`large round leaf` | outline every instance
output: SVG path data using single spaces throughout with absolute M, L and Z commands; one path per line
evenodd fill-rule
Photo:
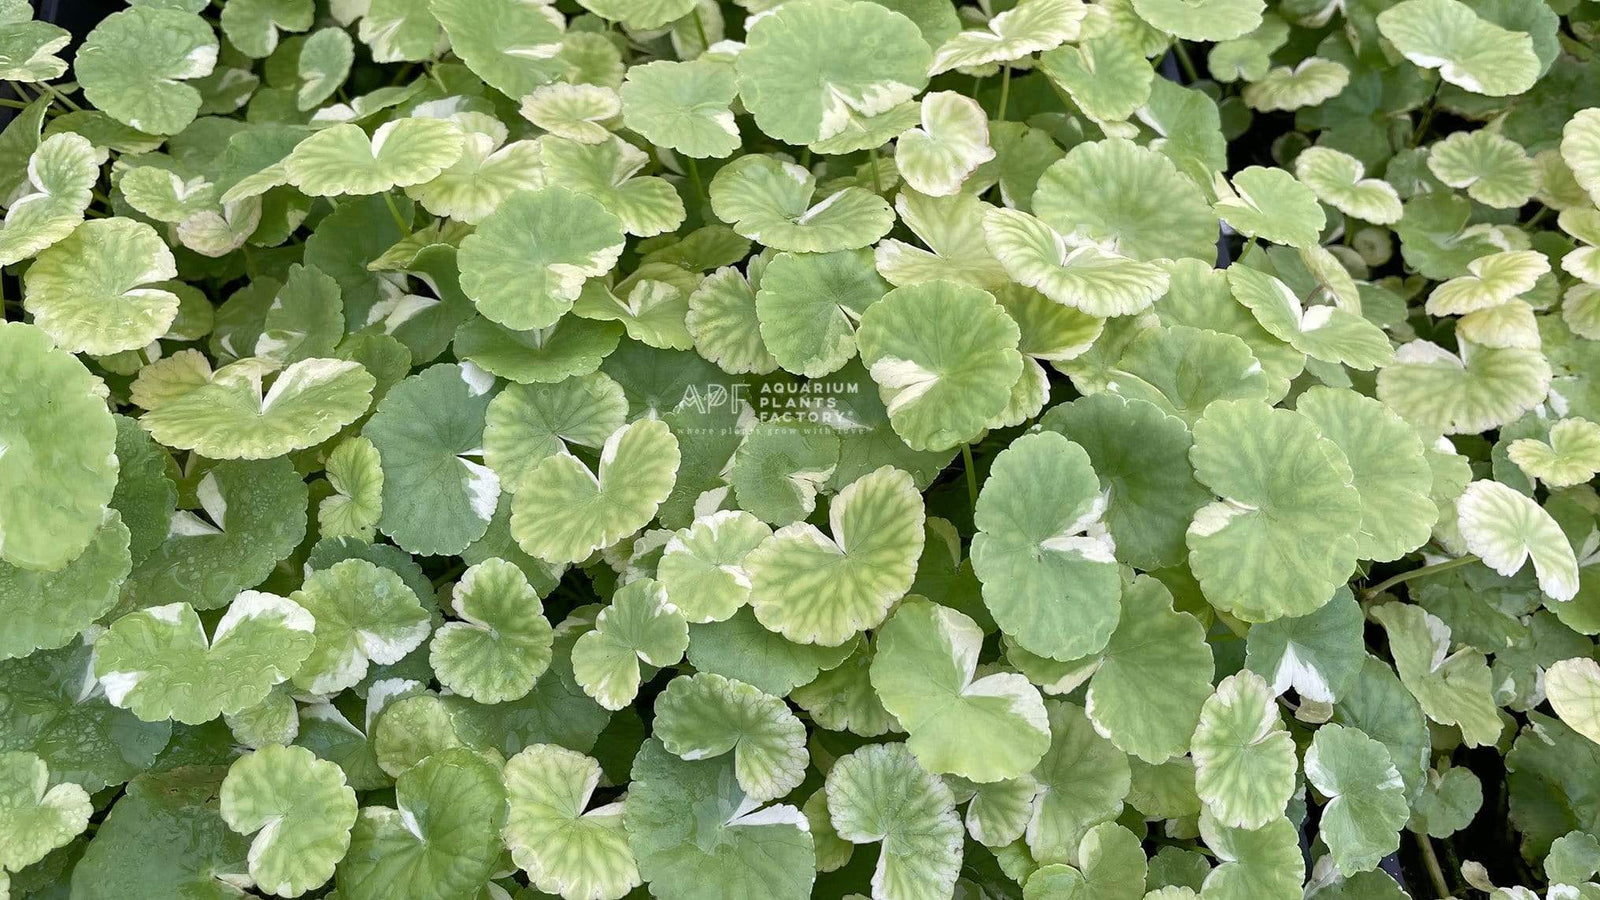
M 354 557 L 308 574 L 302 587 L 289 597 L 314 617 L 315 647 L 294 675 L 296 687 L 314 694 L 332 694 L 356 684 L 364 677 L 370 663 L 394 664 L 425 641 L 432 625 L 417 596 L 394 571 Z
M 1060 432 L 1086 451 L 1108 499 L 1104 521 L 1119 557 L 1141 570 L 1153 570 L 1178 563 L 1186 552 L 1184 533 L 1195 512 L 1210 499 L 1206 490 L 1195 481 L 1188 457 L 1193 440 L 1184 421 L 1143 400 L 1119 398 L 1111 394 L 1097 394 L 1052 408 L 1041 421 L 1042 426 Z
M 1303 615 L 1325 604 L 1354 569 L 1361 516 L 1360 498 L 1349 463 L 1337 445 L 1322 436 L 1312 422 L 1298 414 L 1249 400 L 1213 403 L 1195 424 L 1192 457 L 1197 479 L 1222 498 L 1198 510 L 1188 532 L 1189 563 L 1209 603 L 1247 621 L 1262 622 L 1288 615 Z
M 497 474 L 482 462 L 468 458 L 482 454 L 486 410 L 492 398 L 493 377 L 470 365 L 436 365 L 406 379 L 390 390 L 362 430 L 380 453 L 383 473 L 383 508 L 378 527 L 407 551 L 423 554 L 456 554 L 485 533 L 502 489 Z
M 107 510 L 102 523 L 85 549 L 60 569 L 43 573 L 0 561 L 0 617 L 9 623 L 0 637 L 0 659 L 26 656 L 39 649 L 53 649 L 67 645 L 116 604 L 121 584 L 131 570 L 130 534 L 117 511 Z
M 461 621 L 447 622 L 435 632 L 430 645 L 429 660 L 441 684 L 480 703 L 498 703 L 525 697 L 550 664 L 553 630 L 542 614 L 541 601 L 523 573 L 512 563 L 493 557 L 468 568 L 452 590 L 452 608 Z
M 873 255 L 865 250 L 846 250 L 829 253 L 779 253 L 761 273 L 760 287 L 755 296 L 755 312 L 762 342 L 780 367 L 812 379 L 827 375 L 844 365 L 856 353 L 856 326 L 867 309 L 883 297 L 890 288 L 873 267 Z
M 915 597 L 904 602 L 879 632 L 878 650 L 871 667 L 871 680 L 884 705 L 911 735 L 907 745 L 922 767 L 936 774 L 954 774 L 980 783 L 1022 776 L 1038 763 L 1050 745 L 1050 722 L 1039 693 L 1023 676 L 1011 672 L 976 676 L 977 659 L 983 636 L 976 623 L 961 613 Z
M 1302 394 L 1295 408 L 1315 424 L 1323 436 L 1339 447 L 1350 465 L 1361 502 L 1362 523 L 1357 536 L 1357 557 L 1379 561 L 1392 561 L 1426 543 L 1438 514 L 1429 494 L 1433 477 L 1425 456 L 1423 443 L 1416 430 L 1379 402 L 1349 390 L 1318 387 Z
M 566 451 L 546 458 L 523 477 L 516 487 L 511 524 L 512 533 L 524 551 L 550 562 L 580 562 L 597 549 L 606 547 L 647 525 L 671 491 L 680 462 L 679 443 L 666 424 L 658 420 L 641 420 L 615 430 L 603 443 L 598 471 L 593 471 Z
M 252 357 L 226 366 L 180 393 L 175 388 L 138 421 L 162 444 L 177 449 L 193 450 L 213 459 L 266 459 L 315 445 L 331 437 L 368 411 L 375 380 L 358 362 L 335 359 L 303 359 L 274 374 L 261 361 Z M 264 390 L 263 379 L 272 374 L 272 384 Z
M 1174 610 L 1171 592 L 1153 577 L 1139 576 L 1123 588 L 1120 621 L 1095 666 L 1086 697 L 1086 712 L 1098 731 L 1120 749 L 1153 765 L 1183 754 L 1210 690 L 1213 673 L 1212 651 L 1205 641 L 1202 624 L 1189 613 Z M 1162 671 L 1162 679 L 1150 679 L 1150 671 Z
M 495 871 L 504 851 L 498 835 L 505 820 L 505 791 L 495 765 L 470 750 L 456 748 L 434 753 L 398 777 L 394 789 L 395 808 L 371 805 L 362 810 L 352 831 L 349 854 L 339 863 L 336 882 L 340 896 L 357 900 L 380 900 L 397 896 L 441 898 L 474 895 L 482 891 Z
M 1102 248 L 1141 261 L 1182 257 L 1215 258 L 1216 220 L 1196 185 L 1180 173 L 1167 157 L 1120 138 L 1077 145 L 1042 174 L 1033 201 L 1034 213 L 1058 233 L 1098 243 Z
M 1237 828 L 1258 828 L 1283 815 L 1295 785 L 1296 760 L 1294 742 L 1284 727 L 1272 691 L 1262 678 L 1249 670 L 1225 678 L 1201 709 L 1192 747 L 1196 770 L 1196 790 L 1211 816 L 1221 823 Z
M 461 157 L 464 135 L 458 126 L 446 119 L 400 118 L 381 125 L 370 137 L 357 124 L 342 124 L 320 131 L 298 144 L 284 162 L 288 182 L 310 196 L 367 195 L 429 182 Z
M 503 835 L 513 859 L 540 890 L 598 900 L 617 900 L 639 884 L 639 876 L 623 825 L 623 805 L 614 802 L 588 810 L 591 798 L 602 777 L 600 765 L 593 759 L 555 744 L 534 744 L 509 759 L 503 773 L 509 809 Z
M 0 323 L 0 448 L 0 559 L 14 566 L 48 572 L 61 568 L 79 555 L 99 531 L 117 479 L 116 427 L 104 403 L 105 387 L 71 355 L 55 348 L 44 332 L 22 323 Z
M 861 477 L 840 491 L 829 508 L 829 535 L 807 522 L 782 527 L 746 556 L 743 566 L 751 581 L 751 604 L 760 623 L 795 642 L 833 646 L 845 643 L 861 631 L 880 625 L 894 603 L 909 590 L 923 546 L 924 510 L 909 474 L 887 466 Z
M 172 718 L 192 726 L 248 708 L 263 700 L 274 686 L 291 677 L 312 651 L 314 622 L 310 612 L 280 596 L 247 590 L 234 599 L 208 637 L 193 607 L 181 602 L 134 612 L 120 618 L 95 642 L 95 673 L 112 704 L 126 708 L 147 721 Z
M 71 351 L 106 354 L 143 347 L 166 333 L 178 313 L 179 298 L 172 292 L 152 284 L 174 278 L 178 274 L 173 256 L 153 227 L 130 219 L 112 218 L 85 222 L 69 235 L 41 253 L 25 275 L 26 304 L 37 326 L 52 336 L 58 346 Z
M 337 764 L 318 759 L 307 749 L 271 744 L 236 761 L 220 787 L 220 812 L 230 828 L 241 834 L 254 835 L 249 856 L 249 875 L 260 889 L 282 897 L 296 897 L 330 880 L 336 864 L 350 845 L 350 829 L 357 817 L 357 799 Z
M 1053 300 L 1099 318 L 1134 314 L 1147 308 L 1166 291 L 1170 276 L 1158 266 L 1105 250 L 1096 242 L 1075 232 L 1069 240 L 1039 219 L 1017 210 L 998 209 L 987 212 L 983 225 L 988 249 L 1017 283 L 1033 288 Z
M 461 286 L 484 316 L 510 329 L 542 329 L 555 324 L 578 297 L 586 279 L 606 274 L 614 265 L 623 248 L 622 222 L 594 199 L 556 186 L 514 194 L 481 223 L 477 231 L 462 242 L 460 254 Z
M 886 896 L 911 897 L 948 895 L 954 888 L 962 857 L 962 828 L 955 809 L 955 798 L 943 781 L 924 770 L 903 743 L 866 746 L 838 760 L 829 771 L 825 787 L 830 820 L 838 836 L 852 843 L 881 843 L 872 883 Z
M 674 679 L 657 699 L 653 733 L 668 751 L 687 760 L 707 759 L 731 752 L 734 756 L 734 773 L 741 789 L 752 799 L 764 802 L 785 796 L 803 781 L 808 760 L 805 727 L 782 700 L 745 683 L 706 672 Z
M 1402 781 L 1387 747 L 1354 728 L 1331 724 L 1318 729 L 1305 756 L 1306 779 L 1328 800 L 1323 810 L 1318 833 L 1328 846 L 1340 871 L 1347 876 L 1376 868 L 1383 858 L 1398 849 L 1401 830 L 1411 816 Z
M 732 66 L 703 60 L 684 62 L 661 60 L 631 67 L 619 92 L 624 123 L 657 145 L 668 147 L 691 157 L 727 157 L 739 148 L 740 139 L 731 106 L 739 91 Z
M 1541 402 L 1549 391 L 1552 372 L 1547 358 L 1536 350 L 1487 348 L 1463 343 L 1459 355 L 1424 339 L 1404 344 L 1395 354 L 1394 363 L 1378 372 L 1377 397 L 1420 430 L 1433 433 L 1473 434 L 1508 424 Z
M 1074 660 L 1103 649 L 1116 625 L 1120 611 L 1121 577 L 1114 555 L 1114 543 L 1105 527 L 1106 497 L 1085 450 L 1053 431 L 1022 436 L 996 457 L 973 514 L 977 534 L 971 548 L 972 567 L 983 584 L 984 602 L 1004 633 L 1030 652 L 1060 660 Z
M 880 196 L 861 187 L 842 187 L 813 203 L 817 189 L 817 177 L 800 166 L 760 154 L 743 155 L 719 170 L 709 187 L 710 206 L 717 217 L 730 224 L 739 234 L 777 250 L 801 252 L 825 252 L 866 247 L 887 234 L 894 222 L 894 212 Z
M 1524 32 L 1508 30 L 1482 18 L 1470 6 L 1457 0 L 1405 0 L 1383 10 L 1376 18 L 1378 30 L 1411 62 L 1423 68 L 1438 69 L 1443 80 L 1474 93 L 1495 96 L 1520 94 L 1532 86 L 1542 70 L 1530 36 Z
M 838 135 L 853 115 L 873 117 L 913 97 L 926 85 L 932 54 L 914 22 L 880 5 L 858 0 L 797 0 L 754 22 L 745 49 L 737 58 L 739 89 L 745 106 L 754 114 L 758 128 L 773 138 L 792 144 L 808 144 Z
M 1020 334 L 1016 324 L 987 291 L 952 282 L 938 281 L 893 289 L 863 314 L 858 339 L 863 360 L 877 385 L 895 431 L 914 450 L 941 450 L 974 440 L 1007 405 L 1021 369 L 1021 355 L 1016 349 Z
M 804 900 L 810 896 L 815 873 L 814 841 L 804 814 L 794 806 L 776 805 L 763 808 L 738 787 L 731 755 L 691 762 L 672 755 L 654 738 L 645 742 L 633 760 L 630 786 L 624 808 L 624 824 L 642 876 L 660 900 L 746 900 L 752 896 L 778 900 Z
M 520 99 L 539 87 L 559 78 L 567 68 L 559 55 L 565 22 L 553 5 L 519 2 L 515 0 L 432 0 L 426 5 L 449 37 L 452 52 L 486 83 L 513 99 Z
M 87 98 L 99 110 L 138 131 L 159 135 L 176 134 L 194 120 L 202 105 L 201 92 L 188 82 L 211 74 L 218 57 L 219 43 L 210 26 L 197 15 L 176 9 L 141 5 L 109 15 L 96 26 L 79 49 L 73 66 Z

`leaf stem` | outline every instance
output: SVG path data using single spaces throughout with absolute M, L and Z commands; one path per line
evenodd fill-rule
M 1004 64 L 1002 77 L 1001 90 L 997 111 L 996 119 L 1000 121 L 1006 120 L 1011 80 L 1011 68 L 1008 64 Z
M 869 148 L 869 166 L 871 170 L 873 184 L 875 192 L 881 195 L 883 192 L 879 173 L 877 147 Z
M 70 110 L 76 112 L 81 112 L 82 108 L 63 93 L 47 82 L 38 82 L 35 84 L 55 100 L 59 102 Z
M 15 100 L 7 98 L 0 98 L 0 107 L 22 110 L 27 108 L 30 104 L 19 100 Z
M 700 205 L 702 209 L 708 201 L 695 158 L 686 155 L 682 157 L 685 163 L 686 170 L 693 184 Z
M 1447 898 L 1452 895 L 1450 887 L 1428 835 L 1423 832 L 1413 832 L 1414 839 L 1422 855 L 1424 864 L 1430 879 L 1438 897 Z
M 978 500 L 979 490 L 974 461 L 969 444 L 963 443 L 961 447 L 966 485 L 970 503 L 975 512 Z
M 1408 146 L 1416 147 L 1430 125 L 1434 115 L 1436 98 L 1439 90 L 1443 83 L 1442 77 L 1436 82 L 1425 103 L 1422 116 L 1410 139 Z
M 1370 599 L 1397 585 L 1413 579 L 1439 573 L 1474 563 L 1480 561 L 1477 556 L 1469 554 L 1464 556 L 1401 573 L 1391 577 L 1370 588 L 1363 591 L 1363 597 Z
M 411 229 L 400 212 L 391 192 L 385 191 L 383 196 L 390 213 L 403 236 L 409 236 L 411 233 Z
M 1188 82 L 1192 84 L 1201 80 L 1199 73 L 1182 40 L 1175 39 L 1172 46 L 1176 58 Z
M 692 15 L 694 22 L 701 44 L 701 53 L 704 53 L 709 47 L 709 42 L 700 11 L 698 3 L 696 3 Z

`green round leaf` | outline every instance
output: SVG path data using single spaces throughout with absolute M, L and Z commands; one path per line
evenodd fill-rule
M 871 680 L 884 705 L 911 735 L 907 745 L 922 767 L 936 774 L 953 774 L 981 783 L 1013 778 L 1032 770 L 1050 746 L 1049 720 L 1038 691 L 1020 675 L 1003 672 L 976 678 L 977 655 L 983 636 L 976 624 L 962 613 L 914 597 L 904 602 L 878 633 L 878 650 L 871 667 Z
M 540 890 L 568 896 L 580 896 L 606 900 L 618 900 L 641 882 L 624 828 L 622 803 L 611 803 L 588 810 L 592 796 L 602 777 L 601 766 L 593 759 L 555 744 L 535 744 L 514 755 L 506 764 L 504 778 L 509 809 L 503 836 L 514 860 Z
M 349 852 L 338 866 L 336 883 L 340 897 L 368 900 L 407 895 L 442 897 L 477 895 L 497 870 L 503 851 L 499 833 L 505 820 L 505 791 L 495 766 L 473 751 L 457 748 L 436 752 L 399 776 L 394 789 L 396 807 L 370 806 L 362 809 L 352 831 Z
M 519 480 L 513 501 L 511 531 L 524 552 L 553 563 L 580 562 L 596 550 L 609 546 L 647 525 L 671 491 L 680 464 L 679 443 L 666 424 L 658 420 L 641 420 L 615 430 L 604 441 L 597 473 L 566 451 L 545 458 Z
M 1313 191 L 1285 170 L 1252 166 L 1236 172 L 1230 185 L 1220 176 L 1213 182 L 1220 199 L 1211 208 L 1229 226 L 1237 232 L 1266 241 L 1302 248 L 1316 245 L 1327 220 Z
M 315 646 L 294 676 L 296 687 L 313 694 L 332 694 L 356 684 L 367 674 L 369 663 L 394 664 L 425 641 L 431 629 L 429 617 L 412 589 L 393 571 L 362 559 L 347 559 L 308 574 L 302 587 L 289 597 L 314 618 Z
M 740 137 L 731 106 L 739 91 L 732 66 L 706 60 L 683 62 L 661 60 L 631 67 L 619 92 L 623 124 L 655 144 L 673 149 L 687 156 L 701 158 L 730 156 L 740 147 Z
M 880 625 L 894 603 L 910 589 L 923 546 L 924 507 L 908 474 L 886 466 L 861 477 L 840 491 L 829 508 L 829 534 L 804 521 L 780 528 L 745 557 L 743 567 L 751 581 L 751 604 L 760 623 L 796 643 L 836 646 L 851 640 L 859 632 Z
M 831 192 L 815 203 L 817 180 L 813 174 L 796 165 L 765 156 L 752 154 L 739 157 L 719 170 L 709 186 L 710 203 L 715 216 L 731 225 L 736 232 L 773 249 L 800 252 L 825 252 L 860 248 L 870 245 L 888 233 L 894 222 L 894 212 L 879 195 L 859 187 L 844 187 Z M 852 5 L 876 5 L 852 0 Z M 833 4 L 839 0 L 817 0 Z
M 1004 633 L 1030 652 L 1060 660 L 1074 660 L 1103 649 L 1116 626 L 1120 610 L 1121 578 L 1114 556 L 1114 543 L 1104 523 L 1107 499 L 1084 449 L 1053 431 L 1023 436 L 996 457 L 974 513 L 975 535 L 971 550 L 973 568 L 983 585 L 984 602 Z
M 1513 575 L 1531 558 L 1540 589 L 1557 601 L 1567 601 L 1577 594 L 1579 573 L 1571 545 L 1554 518 L 1530 497 L 1498 482 L 1482 480 L 1470 483 L 1457 502 L 1460 531 L 1469 551 L 1480 557 L 1486 565 L 1503 575 Z
M 1394 187 L 1381 179 L 1365 177 L 1365 168 L 1359 159 L 1334 149 L 1325 147 L 1310 147 L 1295 158 L 1295 176 L 1315 193 L 1317 199 L 1352 217 L 1379 225 L 1392 224 L 1400 220 L 1402 213 L 1401 201 Z
M 178 313 L 178 296 L 152 284 L 177 277 L 173 255 L 152 227 L 129 219 L 115 218 L 83 222 L 69 235 L 42 252 L 25 275 L 25 300 L 37 326 L 50 335 L 59 346 L 70 351 L 106 354 L 141 348 L 166 333 Z
M 1006 406 L 1021 370 L 1021 354 L 1015 349 L 1021 332 L 988 291 L 943 281 L 893 289 L 863 314 L 858 338 L 863 362 L 869 369 L 897 434 L 914 450 L 941 450 L 974 440 Z
M 284 162 L 288 183 L 311 196 L 367 195 L 429 182 L 461 157 L 464 137 L 460 128 L 448 120 L 425 118 L 402 118 L 382 124 L 370 137 L 356 124 L 341 124 L 320 131 L 298 144 Z
M 394 386 L 379 404 L 361 433 L 378 449 L 382 461 L 383 499 L 379 528 L 407 551 L 422 554 L 456 554 L 483 535 L 495 511 L 501 488 L 500 479 L 490 467 L 468 457 L 482 455 L 486 411 L 491 399 L 493 378 L 469 364 L 434 365 Z
M 914 97 L 926 84 L 932 53 L 914 22 L 877 4 L 855 0 L 796 0 L 755 21 L 736 63 L 741 97 L 762 131 L 778 140 L 793 144 L 809 144 L 838 135 L 852 114 L 872 117 Z
M 543 615 L 539 596 L 515 564 L 492 557 L 468 568 L 452 590 L 452 608 L 461 621 L 448 621 L 435 632 L 430 644 L 429 661 L 440 683 L 452 691 L 481 703 L 499 703 L 525 696 L 550 664 L 553 630 Z
M 260 889 L 281 897 L 296 897 L 327 882 L 350 845 L 350 830 L 357 817 L 357 800 L 337 764 L 318 759 L 306 748 L 269 745 L 234 762 L 220 788 L 220 812 L 230 829 L 244 835 L 255 834 L 249 853 L 249 875 Z
M 129 530 L 115 510 L 107 510 L 102 524 L 85 549 L 60 569 L 48 572 L 35 571 L 0 561 L 0 617 L 9 623 L 0 636 L 0 659 L 28 656 L 37 650 L 64 647 L 116 605 L 121 584 L 131 569 Z
M 1157 28 L 1184 40 L 1217 42 L 1239 38 L 1256 29 L 1261 23 L 1265 5 L 1264 0 L 1133 0 L 1133 6 L 1141 18 Z
M 827 806 L 833 828 L 841 839 L 857 844 L 881 843 L 872 879 L 876 892 L 895 897 L 947 896 L 954 889 L 962 857 L 962 830 L 951 791 L 941 780 L 925 771 L 903 743 L 866 746 L 836 761 L 826 780 Z
M 1088 12 L 1082 0 L 1025 0 L 1013 8 L 1003 11 L 989 19 L 984 28 L 962 31 L 937 46 L 930 72 L 937 74 L 956 68 L 977 68 L 999 62 L 1011 62 L 1041 51 L 1047 51 L 1080 36 L 1080 27 Z
M 1545 398 L 1551 383 L 1551 368 L 1544 355 L 1535 350 L 1483 348 L 1463 343 L 1459 355 L 1423 339 L 1404 344 L 1395 354 L 1394 364 L 1379 371 L 1376 397 L 1422 431 L 1449 434 L 1474 434 L 1515 421 Z
M 430 0 L 426 8 L 443 28 L 449 39 L 452 52 L 483 81 L 510 98 L 521 99 L 539 87 L 556 80 L 566 72 L 566 65 L 559 55 L 565 22 L 553 5 L 523 3 L 516 0 Z
M 201 93 L 189 82 L 211 74 L 218 57 L 219 43 L 210 26 L 200 16 L 178 10 L 137 6 L 107 16 L 90 32 L 79 49 L 73 66 L 87 99 L 112 118 L 141 132 L 160 135 L 177 134 L 194 120 L 201 107 Z
M 1215 218 L 1195 184 L 1180 174 L 1172 162 L 1160 154 L 1119 138 L 1077 145 L 1044 172 L 1033 199 L 1034 213 L 1058 233 L 1095 243 L 1105 250 L 1140 261 L 1183 257 L 1214 258 L 1217 236 Z
M 873 266 L 873 255 L 865 250 L 846 250 L 827 253 L 778 253 L 762 272 L 755 298 L 755 312 L 762 342 L 778 365 L 793 373 L 816 379 L 840 369 L 857 351 L 856 327 L 866 311 L 890 290 Z
M 0 446 L 6 449 L 0 456 L 0 559 L 13 566 L 46 572 L 58 570 L 80 555 L 102 528 L 105 510 L 117 480 L 116 427 L 104 403 L 105 386 L 68 353 L 56 349 L 43 331 L 18 322 L 0 324 Z
M 1170 592 L 1156 579 L 1140 575 L 1123 589 L 1121 619 L 1094 668 L 1086 697 L 1086 712 L 1098 731 L 1120 749 L 1154 765 L 1184 753 L 1211 687 L 1213 672 L 1212 652 L 1205 642 L 1202 625 L 1189 613 L 1174 611 Z M 1159 681 L 1148 677 L 1151 670 L 1165 673 Z
M 303 359 L 274 374 L 262 360 L 252 357 L 224 367 L 180 394 L 175 389 L 138 421 L 164 446 L 195 451 L 214 459 L 265 459 L 319 444 L 356 420 L 368 410 L 375 379 L 357 362 L 334 359 Z M 264 376 L 274 375 L 270 387 L 263 387 Z
M 1357 729 L 1331 724 L 1318 728 L 1305 755 L 1305 777 L 1318 792 L 1328 798 L 1320 819 L 1319 835 L 1328 846 L 1341 872 L 1347 876 L 1376 868 L 1382 859 L 1399 848 L 1399 832 L 1410 816 L 1403 783 L 1386 747 Z
M 1339 447 L 1353 471 L 1353 483 L 1360 496 L 1362 523 L 1357 535 L 1357 557 L 1381 561 L 1396 560 L 1427 542 L 1438 514 L 1429 494 L 1433 477 L 1425 456 L 1423 443 L 1416 430 L 1379 402 L 1349 390 L 1318 387 L 1301 394 L 1295 408 L 1314 423 L 1323 436 Z
M 49 770 L 44 760 L 28 752 L 0 752 L 0 810 L 4 810 L 4 820 L 0 827 L 0 872 L 20 870 L 42 859 L 51 851 L 68 843 L 87 828 L 93 808 L 88 794 L 80 785 L 68 782 L 51 785 Z
M 1223 498 L 1199 509 L 1188 531 L 1189 563 L 1209 603 L 1247 621 L 1265 622 L 1287 615 L 1304 615 L 1326 603 L 1354 570 L 1361 513 L 1360 499 L 1349 464 L 1337 445 L 1323 437 L 1312 422 L 1302 416 L 1250 400 L 1213 403 L 1195 424 L 1192 457 L 1197 479 Z
M 983 226 L 989 252 L 999 259 L 1006 272 L 1020 284 L 1033 288 L 1056 302 L 1099 318 L 1134 314 L 1149 308 L 1167 289 L 1170 277 L 1158 266 L 1103 249 L 1099 244 L 1077 232 L 1070 238 L 1059 233 L 1039 219 L 1014 209 L 995 209 L 985 215 Z
M 1236 828 L 1259 828 L 1282 816 L 1295 786 L 1296 761 L 1294 742 L 1283 726 L 1272 691 L 1260 676 L 1246 670 L 1224 679 L 1201 709 L 1192 749 L 1196 770 L 1196 792 L 1217 822 Z
M 573 304 L 587 279 L 605 274 L 614 266 L 623 246 L 622 223 L 596 200 L 560 187 L 547 187 L 539 190 L 514 194 L 481 223 L 477 231 L 462 242 L 460 254 L 461 286 L 484 316 L 508 328 L 521 330 L 552 327 Z
M 18 185 L 19 195 L 11 198 L 0 234 L 0 264 L 10 265 L 33 256 L 73 234 L 80 224 L 90 204 L 104 154 L 83 137 L 69 132 L 46 137 L 25 159 L 26 182 Z
M 1470 92 L 1496 97 L 1523 93 L 1535 83 L 1541 68 L 1528 33 L 1508 30 L 1479 17 L 1469 5 L 1455 0 L 1404 0 L 1380 12 L 1376 18 L 1378 30 L 1410 61 L 1421 68 L 1438 69 L 1443 80 Z
M 630 787 L 624 806 L 624 824 L 642 877 L 661 900 L 743 900 L 752 896 L 780 900 L 804 900 L 810 896 L 815 873 L 814 843 L 804 813 L 790 805 L 762 807 L 743 793 L 733 773 L 734 760 L 727 755 L 707 760 L 687 761 L 668 753 L 657 739 L 645 741 L 633 761 Z
M 193 726 L 252 706 L 264 699 L 273 687 L 291 677 L 312 652 L 314 623 L 310 613 L 281 596 L 247 590 L 233 600 L 208 638 L 193 607 L 181 602 L 134 612 L 120 618 L 95 642 L 95 673 L 112 704 L 129 709 L 146 721 L 172 718 Z
M 618 710 L 632 702 L 642 681 L 641 662 L 658 667 L 673 665 L 681 659 L 689 641 L 687 622 L 668 600 L 666 592 L 656 581 L 643 577 L 618 589 L 611 605 L 603 609 L 595 619 L 594 629 L 579 637 L 572 651 L 574 674 L 583 691 L 607 709 Z
M 741 790 L 754 800 L 764 802 L 786 796 L 803 781 L 808 760 L 805 744 L 805 727 L 780 699 L 744 683 L 707 672 L 674 679 L 657 699 L 653 732 L 669 752 L 688 760 L 709 759 L 732 751 L 735 775 Z

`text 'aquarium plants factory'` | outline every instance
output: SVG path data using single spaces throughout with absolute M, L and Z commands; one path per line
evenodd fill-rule
M 1600 900 L 1600 1 L 1554 0 L 0 0 L 0 900 L 806 900 Z

